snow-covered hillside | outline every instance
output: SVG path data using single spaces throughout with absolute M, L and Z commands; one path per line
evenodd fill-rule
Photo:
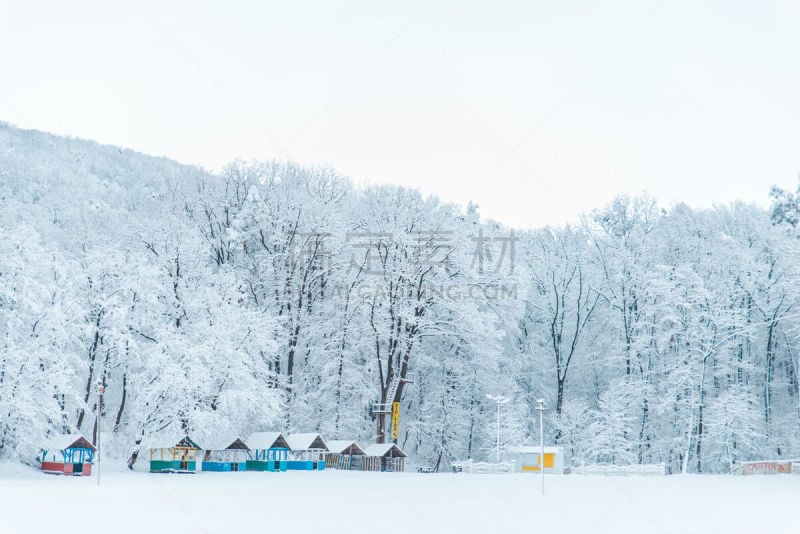
M 647 198 L 620 198 L 586 216 L 581 226 L 516 232 L 480 218 L 476 205 L 464 211 L 406 189 L 382 186 L 358 188 L 329 168 L 305 168 L 285 162 L 233 163 L 219 175 L 121 149 L 0 125 L 0 457 L 31 462 L 48 434 L 78 431 L 92 437 L 98 421 L 96 383 L 107 388 L 101 422 L 111 454 L 121 461 L 145 445 L 187 433 L 201 443 L 263 430 L 319 431 L 328 439 L 356 439 L 366 444 L 390 432 L 390 417 L 372 414 L 373 404 L 401 403 L 398 443 L 421 464 L 446 467 L 451 459 L 486 458 L 496 439 L 495 406 L 485 395 L 502 393 L 512 400 L 502 407 L 500 435 L 503 447 L 538 437 L 535 399 L 547 399 L 546 441 L 566 446 L 571 462 L 666 463 L 670 472 L 725 472 L 745 458 L 800 456 L 800 415 L 797 340 L 800 331 L 796 199 L 788 193 L 776 194 L 775 216 L 747 204 L 695 211 L 682 204 L 663 211 Z

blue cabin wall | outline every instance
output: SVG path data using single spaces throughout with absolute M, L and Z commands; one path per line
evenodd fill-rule
M 288 470 L 325 470 L 325 452 L 317 450 L 310 450 L 308 451 L 293 451 L 294 458 L 288 462 Z
M 247 466 L 246 461 L 250 453 L 245 449 L 215 449 L 213 450 L 206 450 L 201 465 L 202 471 L 223 472 L 247 471 Z
M 228 462 L 206 461 L 202 461 L 202 471 L 221 472 L 226 472 L 247 471 L 247 462 Z
M 290 470 L 318 470 L 320 471 L 325 469 L 325 460 L 310 460 L 303 459 L 299 460 L 289 460 L 287 463 L 287 468 Z
M 269 449 L 260 449 L 248 451 L 247 470 L 256 471 L 282 472 L 288 470 L 288 459 L 289 453 L 288 449 L 282 448 L 273 448 Z

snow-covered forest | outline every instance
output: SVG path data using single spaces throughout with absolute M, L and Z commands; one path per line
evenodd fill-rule
M 573 463 L 666 463 L 671 472 L 727 472 L 741 459 L 800 456 L 800 291 L 799 200 L 793 192 L 774 191 L 772 212 L 746 203 L 699 211 L 680 204 L 665 210 L 648 197 L 621 198 L 584 216 L 580 225 L 516 232 L 480 218 L 477 205 L 463 211 L 412 190 L 387 186 L 358 187 L 329 168 L 306 168 L 284 162 L 232 163 L 219 175 L 114 147 L 0 126 L 0 457 L 32 461 L 47 434 L 79 431 L 91 437 L 97 428 L 97 383 L 107 386 L 100 423 L 106 445 L 121 462 L 146 445 L 184 432 L 202 440 L 260 430 L 319 431 L 327 438 L 387 439 L 389 421 L 373 418 L 371 405 L 401 400 L 402 413 L 398 443 L 421 463 L 443 466 L 452 459 L 487 458 L 495 446 L 495 405 L 485 395 L 502 393 L 513 400 L 501 408 L 502 445 L 518 445 L 538 437 L 537 398 L 546 398 L 545 439 L 566 446 Z M 397 374 L 415 377 L 388 400 L 389 385 Z

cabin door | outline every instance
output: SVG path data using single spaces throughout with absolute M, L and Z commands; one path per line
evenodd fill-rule
M 82 474 L 83 468 L 83 464 L 81 463 L 76 463 L 74 464 L 73 465 L 73 474 Z
M 189 464 L 190 454 L 188 450 L 182 450 L 180 459 L 179 464 L 179 470 L 184 471 L 189 471 Z

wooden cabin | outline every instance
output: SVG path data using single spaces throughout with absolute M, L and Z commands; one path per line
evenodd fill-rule
M 63 474 L 75 476 L 87 476 L 91 475 L 96 447 L 80 434 L 56 436 L 40 451 L 41 470 L 46 473 L 55 474 Z
M 325 455 L 329 451 L 327 445 L 320 435 L 315 433 L 299 433 L 287 435 L 287 441 L 291 450 L 291 459 L 288 463 L 288 470 L 324 470 L 325 466 Z
M 398 472 L 403 472 L 405 467 L 405 459 L 408 455 L 394 443 L 372 444 L 365 449 L 366 455 L 364 459 L 364 465 L 362 470 L 367 471 Z
M 150 473 L 197 473 L 197 452 L 202 448 L 193 441 L 187 435 L 174 445 L 150 448 Z
M 232 472 L 230 471 L 245 471 L 250 449 L 239 437 L 232 441 L 226 440 L 212 447 L 206 448 L 204 452 L 202 466 L 202 471 Z
M 288 466 L 290 447 L 285 437 L 279 432 L 255 432 L 246 440 L 250 449 L 247 453 L 246 468 L 249 471 L 268 471 L 273 472 L 286 471 Z
M 366 453 L 355 441 L 343 440 L 333 440 L 326 443 L 328 447 L 329 451 L 325 456 L 325 469 L 352 470 L 361 470 Z

